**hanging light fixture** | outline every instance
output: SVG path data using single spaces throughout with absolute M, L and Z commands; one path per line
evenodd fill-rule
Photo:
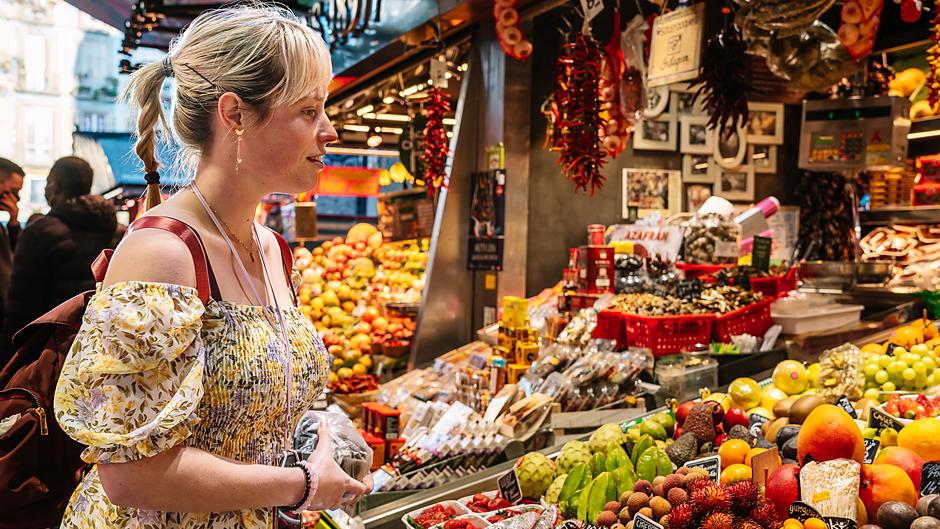
M 367 139 L 367 145 L 371 148 L 376 148 L 381 145 L 383 141 L 381 135 L 377 131 L 373 131 L 371 135 Z

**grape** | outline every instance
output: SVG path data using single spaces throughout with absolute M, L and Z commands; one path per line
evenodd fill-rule
M 866 364 L 863 369 L 865 375 L 869 378 L 873 378 L 877 373 L 880 369 L 880 366 L 876 364 Z
M 876 388 L 871 388 L 864 391 L 863 397 L 875 400 L 879 400 L 880 396 L 880 390 Z
M 924 355 L 928 353 L 929 349 L 926 345 L 922 344 L 918 344 L 910 347 L 910 352 L 916 354 L 920 355 Z
M 932 357 L 928 356 L 923 356 L 921 362 L 926 366 L 928 373 L 929 373 L 936 369 L 936 361 Z
M 926 388 L 927 384 L 927 376 L 920 374 L 918 374 L 915 379 L 914 382 L 915 389 L 920 390 Z
M 899 374 L 903 372 L 907 367 L 905 363 L 901 361 L 892 361 L 887 368 L 888 373 L 892 375 Z
M 922 375 L 927 375 L 927 365 L 923 361 L 919 361 L 914 363 L 911 367 L 917 374 Z
M 893 349 L 893 353 L 895 357 L 896 358 L 908 352 L 906 348 L 900 347 L 895 347 L 897 348 Z
M 932 387 L 935 385 L 936 379 L 936 374 L 935 373 L 928 375 L 926 378 L 926 384 L 928 387 Z
M 895 384 L 891 382 L 884 382 L 886 383 L 882 384 L 881 389 L 883 392 L 887 392 L 896 391 L 897 388 Z
M 894 358 L 887 355 L 884 355 L 879 358 L 879 365 L 883 368 L 887 368 L 894 360 L 892 359 Z
M 902 374 L 902 378 L 906 381 L 913 381 L 916 377 L 916 373 L 914 369 L 912 368 L 907 368 L 903 370 Z
M 916 362 L 920 360 L 920 356 L 910 353 L 905 353 L 901 359 L 907 366 L 912 366 Z
M 883 370 L 879 370 L 876 374 L 874 378 L 878 384 L 883 384 L 887 382 L 889 377 L 888 371 Z

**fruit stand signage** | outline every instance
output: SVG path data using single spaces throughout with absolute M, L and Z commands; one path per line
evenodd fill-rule
M 501 496 L 509 502 L 513 504 L 517 503 L 522 497 L 521 489 L 515 469 L 512 469 L 498 479 L 498 486 Z
M 894 417 L 876 407 L 872 407 L 870 410 L 869 426 L 879 431 L 888 428 L 892 428 L 899 431 L 904 428 L 904 424 Z
M 873 463 L 880 445 L 880 440 L 876 439 L 864 439 L 865 447 L 865 455 L 864 460 L 865 464 L 871 464 Z
M 694 79 L 698 76 L 702 51 L 705 1 L 690 7 L 676 10 L 656 18 L 653 24 L 649 60 L 648 87 L 654 87 Z
M 633 529 L 663 529 L 663 525 L 662 525 L 643 515 L 639 513 L 634 516 L 633 523 Z
M 710 478 L 717 483 L 719 480 L 721 465 L 720 456 L 715 455 L 687 462 L 684 466 L 691 468 L 695 468 L 697 467 L 705 469 L 709 474 Z
M 851 519 L 839 517 L 825 517 L 824 520 L 830 529 L 855 529 L 857 525 L 856 521 Z
M 924 496 L 931 494 L 940 494 L 940 462 L 931 462 L 923 464 L 921 475 L 921 495 Z
M 836 405 L 846 411 L 853 419 L 857 419 L 857 414 L 854 408 L 847 396 L 843 395 L 838 398 Z
M 502 270 L 505 230 L 505 195 L 506 173 L 503 168 L 488 171 L 473 173 L 471 177 L 471 196 L 468 244 L 468 269 L 497 271 Z
M 379 175 L 382 170 L 354 167 L 345 167 L 327 166 L 320 173 L 313 194 L 324 196 L 376 197 L 379 193 Z
M 790 505 L 788 513 L 790 518 L 794 518 L 802 523 L 811 518 L 821 518 L 821 516 L 817 510 L 811 506 L 801 501 L 796 501 Z

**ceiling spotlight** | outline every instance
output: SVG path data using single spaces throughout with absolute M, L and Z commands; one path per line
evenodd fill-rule
M 366 143 L 371 148 L 376 148 L 382 144 L 382 138 L 378 133 L 374 133 L 369 136 Z
M 395 102 L 395 98 L 393 96 L 389 95 L 383 98 L 383 103 L 387 105 Z
M 371 105 L 366 105 L 356 110 L 356 114 L 361 117 L 362 116 L 369 113 L 373 112 L 374 108 L 374 106 L 370 104 Z

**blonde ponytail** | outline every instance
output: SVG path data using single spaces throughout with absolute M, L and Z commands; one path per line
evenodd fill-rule
M 133 73 L 127 87 L 122 95 L 122 99 L 130 101 L 132 105 L 138 109 L 137 128 L 137 140 L 135 144 L 135 152 L 143 162 L 147 187 L 144 211 L 156 206 L 163 202 L 158 171 L 160 164 L 156 156 L 157 128 L 158 120 L 164 130 L 168 130 L 162 107 L 160 95 L 163 83 L 166 76 L 163 64 L 155 62 L 143 66 Z

